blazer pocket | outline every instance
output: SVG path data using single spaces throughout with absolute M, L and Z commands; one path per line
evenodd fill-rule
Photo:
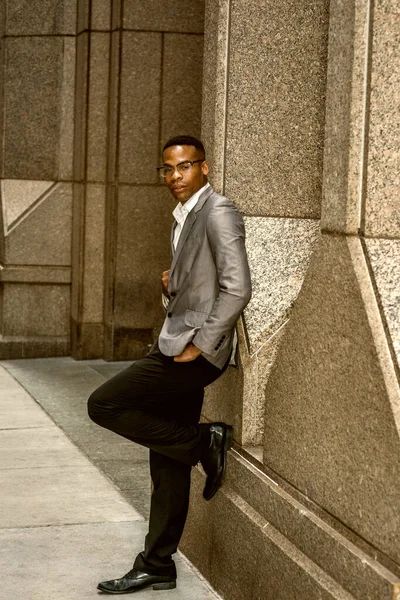
M 210 314 L 202 312 L 187 309 L 185 313 L 184 323 L 189 327 L 196 328 L 200 328 L 208 317 Z

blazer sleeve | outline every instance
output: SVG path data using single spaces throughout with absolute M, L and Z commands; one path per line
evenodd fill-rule
M 208 317 L 195 336 L 192 341 L 201 351 L 214 357 L 220 352 L 221 343 L 233 329 L 237 320 L 251 297 L 251 281 L 245 245 L 245 232 L 243 218 L 232 202 L 225 198 L 222 202 L 212 208 L 208 216 L 207 225 L 207 235 L 215 263 L 219 285 L 219 293 Z M 219 342 L 218 350 L 215 348 Z

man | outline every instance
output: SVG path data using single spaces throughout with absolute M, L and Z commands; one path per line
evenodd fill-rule
M 251 297 L 251 284 L 245 248 L 243 220 L 233 203 L 215 192 L 207 181 L 208 168 L 203 145 L 198 139 L 188 136 L 179 136 L 168 141 L 163 148 L 163 165 L 158 169 L 174 198 L 179 202 L 173 213 L 175 219 L 171 239 L 172 263 L 162 276 L 163 302 L 167 312 L 160 336 L 148 355 L 105 383 L 90 396 L 88 405 L 89 415 L 96 423 L 150 449 L 150 467 L 153 486 L 148 534 L 145 541 L 145 549 L 137 556 L 132 569 L 122 578 L 100 583 L 98 589 L 111 594 L 129 593 L 151 586 L 155 589 L 173 589 L 176 585 L 176 570 L 172 555 L 176 550 L 182 534 L 188 510 L 191 467 L 200 462 L 207 476 L 203 496 L 209 501 L 220 487 L 226 464 L 226 455 L 232 440 L 232 427 L 223 423 L 198 424 L 204 395 L 204 388 L 218 378 L 227 367 L 234 349 L 236 321 Z

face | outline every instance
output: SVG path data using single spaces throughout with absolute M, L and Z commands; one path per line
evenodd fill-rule
M 171 176 L 165 178 L 165 182 L 175 199 L 183 204 L 195 193 L 207 183 L 207 175 L 209 171 L 208 164 L 204 161 L 200 162 L 196 162 L 187 173 L 180 173 L 176 168 Z M 172 166 L 174 167 L 179 164 L 186 161 L 195 161 L 203 158 L 201 151 L 192 146 L 173 146 L 166 149 L 163 153 L 163 164 Z

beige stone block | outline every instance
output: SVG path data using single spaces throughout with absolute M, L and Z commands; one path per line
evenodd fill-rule
M 311 264 L 285 333 L 266 389 L 266 409 L 264 462 L 308 497 L 365 540 L 396 561 L 400 558 L 398 540 L 400 493 L 398 484 L 400 449 L 398 424 L 398 383 L 388 388 L 390 359 L 382 359 L 382 351 L 377 341 L 376 327 L 370 314 L 374 307 L 366 304 L 364 298 L 368 298 L 360 287 L 361 275 L 345 239 L 339 237 L 323 236 Z M 368 285 L 368 271 L 364 266 L 363 276 Z
M 67 285 L 5 284 L 3 302 L 3 336 L 22 336 L 26 337 L 39 336 L 64 336 L 69 334 L 70 287 Z
M 86 176 L 89 181 L 105 182 L 106 178 L 107 154 L 107 127 L 108 105 L 109 65 L 109 56 L 110 38 L 108 33 L 90 33 L 90 61 L 89 94 L 88 121 L 87 126 L 88 130 L 87 149 L 87 171 Z
M 166 4 L 161 0 L 149 0 L 146 4 L 138 0 L 124 0 L 124 12 L 123 27 L 127 29 L 141 30 L 164 31 L 199 33 L 203 33 L 204 21 L 204 0 L 182 0 L 178 3 L 172 4 Z
M 356 234 L 360 227 L 361 208 L 365 135 L 365 93 L 368 84 L 367 79 L 368 75 L 366 67 L 369 51 L 369 32 L 370 4 L 369 0 L 350 0 L 346 2 L 331 2 L 329 28 L 329 58 L 327 74 L 323 191 L 321 218 L 321 229 Z
M 242 504 L 254 511 L 279 534 L 289 555 L 293 555 L 295 551 L 305 555 L 327 575 L 356 598 L 361 600 L 366 597 L 372 600 L 391 600 L 400 578 L 378 561 L 386 557 L 376 555 L 376 550 L 372 549 L 353 533 L 343 529 L 342 525 L 325 513 L 311 501 L 285 482 L 279 478 L 272 479 L 233 450 L 228 456 L 228 463 L 224 491 L 232 490 Z M 290 591 L 291 587 L 286 581 L 281 593 Z M 261 572 L 270 567 L 268 561 L 261 565 Z M 199 512 L 199 507 L 195 504 L 195 509 Z M 274 538 L 278 541 L 278 537 L 275 532 Z
M 103 358 L 104 334 L 104 327 L 103 323 L 77 323 L 75 319 L 71 319 L 71 356 L 76 360 L 86 360 Z
M 400 366 L 400 240 L 380 239 L 366 239 L 365 242 L 377 286 L 380 299 L 380 303 L 389 331 L 397 361 Z
M 111 24 L 111 3 L 107 0 L 93 0 L 91 4 L 91 30 L 110 30 Z
M 201 118 L 202 82 L 203 52 L 203 37 L 183 34 L 165 34 L 164 39 L 163 59 L 162 112 L 162 124 L 161 139 L 164 144 L 171 136 L 184 134 L 200 137 Z
M 85 212 L 84 237 L 83 290 L 82 318 L 83 322 L 96 323 L 102 322 L 103 318 L 104 286 L 104 257 L 105 253 L 104 249 L 105 231 L 105 186 L 89 184 L 86 187 Z
M 118 215 L 116 229 L 118 233 L 115 260 L 116 261 L 114 291 L 114 328 L 119 329 L 150 329 L 163 323 L 164 315 L 161 305 L 161 289 L 160 278 L 162 272 L 170 267 L 170 228 L 173 220 L 171 213 L 175 202 L 164 187 L 142 186 L 120 186 L 118 192 Z
M 70 356 L 70 342 L 69 335 L 65 336 L 53 336 L 27 337 L 0 337 L 0 360 L 25 359 L 30 358 L 55 357 Z
M 4 123 L 4 157 L 3 178 L 55 180 L 58 174 L 58 151 L 60 127 L 60 109 L 63 61 L 63 39 L 58 37 L 20 37 L 16 38 L 8 38 L 5 43 L 5 76 L 4 99 L 5 104 Z
M 61 107 L 60 120 L 59 147 L 59 179 L 72 181 L 73 177 L 74 132 L 75 91 L 76 46 L 76 37 L 64 37 L 64 50 L 62 72 Z
M 112 31 L 111 36 L 110 61 L 109 101 L 108 126 L 109 133 L 108 138 L 107 182 L 113 182 L 118 180 L 119 158 L 118 150 L 119 140 L 119 105 L 121 64 L 120 59 L 120 47 L 122 35 L 120 31 Z
M 10 180 L 5 179 L 0 182 L 1 188 L 1 202 L 3 214 L 3 221 L 5 234 L 33 207 L 54 184 L 52 181 L 43 181 L 21 180 L 12 179 Z
M 382 12 L 400 14 L 400 6 L 398 2 L 398 0 L 376 0 L 375 6 L 375 10 Z
M 207 580 L 210 580 L 212 536 L 213 522 L 214 503 L 203 501 L 202 494 L 206 479 L 199 467 L 192 470 L 191 477 L 191 489 L 189 510 L 188 517 L 180 544 L 179 548 L 200 571 Z
M 229 55 L 226 162 L 226 193 L 245 214 L 293 217 L 318 218 L 320 213 L 323 155 L 329 2 L 325 0 L 314 0 L 306 4 L 290 0 L 278 3 L 238 0 L 231 4 Z
M 400 110 L 400 9 L 397 14 L 374 11 L 371 86 L 370 103 L 367 181 L 365 211 L 365 234 L 376 236 L 400 236 Z
M 300 290 L 314 246 L 319 234 L 319 222 L 315 220 L 271 218 L 263 217 L 245 217 L 246 237 L 246 246 L 251 274 L 252 286 L 252 297 L 244 312 L 244 316 L 251 354 L 255 353 L 265 341 L 285 323 L 289 316 L 291 308 Z
M 224 188 L 224 170 L 226 113 L 228 40 L 229 20 L 229 0 L 206 0 L 203 75 L 202 115 L 201 128 L 201 137 L 206 149 L 206 153 L 210 168 L 210 180 L 214 188 L 220 193 Z
M 88 33 L 84 32 L 77 36 L 76 41 L 76 80 L 75 113 L 74 124 L 75 122 L 74 138 L 73 173 L 75 181 L 83 181 L 85 177 L 86 151 L 87 121 L 88 83 L 88 70 L 89 42 Z
M 60 183 L 51 188 L 39 200 L 21 219 L 8 234 L 5 241 L 5 259 L 7 264 L 40 265 L 71 265 L 71 238 L 72 216 L 72 185 L 65 183 Z
M 130 32 L 123 33 L 122 50 L 121 90 L 120 105 L 120 120 L 119 181 L 126 183 L 158 183 L 158 176 L 156 170 L 159 159 L 159 123 L 161 72 L 161 57 L 162 35 L 158 33 Z
M 61 267 L 53 266 L 34 265 L 30 266 L 22 265 L 5 265 L 0 271 L 0 281 L 12 283 L 36 283 L 71 284 L 71 268 L 62 266 Z
M 218 378 L 213 384 L 206 388 L 205 398 L 202 413 L 202 419 L 211 422 L 216 422 L 220 421 L 225 422 L 233 426 L 234 440 L 241 444 L 242 438 L 243 404 L 244 376 L 242 367 L 238 368 L 229 366 L 223 375 Z
M 6 0 L 5 4 L 7 9 L 6 32 L 8 36 L 29 35 L 44 35 L 67 34 L 74 34 L 76 30 L 76 18 L 77 0 L 39 0 L 35 1 L 27 0 Z

